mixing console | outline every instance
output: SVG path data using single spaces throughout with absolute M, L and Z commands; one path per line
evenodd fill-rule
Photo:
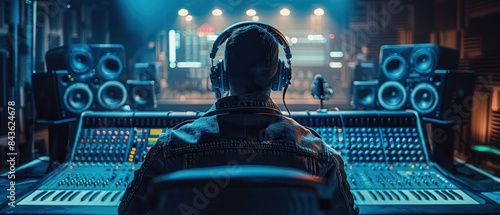
M 343 111 L 341 112 L 292 112 L 292 116 L 298 123 L 312 128 L 318 132 L 328 144 L 339 152 L 345 160 L 345 169 L 356 202 L 360 207 L 362 214 L 376 214 L 467 213 L 497 213 L 499 209 L 477 194 L 457 185 L 448 174 L 428 159 L 425 140 L 418 116 L 415 112 L 405 111 Z M 53 214 L 90 214 L 114 214 L 128 184 L 133 179 L 133 171 L 140 167 L 148 151 L 156 142 L 161 133 L 183 121 L 198 118 L 203 113 L 187 112 L 168 112 L 162 113 L 134 112 L 106 113 L 84 113 L 80 119 L 77 136 L 74 143 L 70 159 L 41 181 L 37 188 L 25 194 L 15 208 L 4 208 L 0 213 L 41 214 L 49 211 Z

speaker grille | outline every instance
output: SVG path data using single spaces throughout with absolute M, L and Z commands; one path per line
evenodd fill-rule
M 405 59 L 401 56 L 396 54 L 388 57 L 383 61 L 382 66 L 382 70 L 386 77 L 390 80 L 399 80 L 405 76 L 407 72 L 407 64 Z
M 65 108 L 74 113 L 80 113 L 88 109 L 91 105 L 93 101 L 93 94 L 87 84 L 80 83 L 76 83 L 71 85 L 70 85 L 65 92 L 63 97 L 63 101 L 65 106 Z
M 431 72 L 432 72 L 435 67 L 436 61 L 436 56 L 433 50 L 429 48 L 425 48 L 423 49 L 419 49 L 414 53 L 412 54 L 411 59 L 411 64 L 415 71 L 422 74 L 427 74 Z
M 374 107 L 376 98 L 378 84 L 378 80 L 373 80 L 369 81 L 354 81 L 353 84 L 353 93 L 352 104 L 356 107 Z
M 89 78 L 93 76 L 93 69 L 92 71 L 93 63 L 93 58 L 89 50 L 88 49 L 80 46 L 76 46 L 71 49 L 71 51 L 68 55 L 67 63 L 69 68 L 70 68 L 69 72 L 80 79 L 80 80 L 84 80 Z
M 157 105 L 156 102 L 156 96 L 154 86 L 154 81 L 145 81 L 131 80 L 127 80 L 127 86 L 129 90 L 129 96 L 131 101 L 130 103 L 133 109 L 143 110 L 147 110 L 156 109 Z
M 119 108 L 126 103 L 127 97 L 127 91 L 125 86 L 121 83 L 117 81 L 109 81 L 102 84 L 97 93 L 97 97 L 99 105 L 105 109 L 115 109 Z
M 410 101 L 413 108 L 415 110 L 421 114 L 425 114 L 430 113 L 430 112 L 435 110 L 438 104 L 439 96 L 439 95 L 435 87 L 430 84 L 426 83 L 423 83 L 416 85 L 412 92 L 411 95 Z
M 111 53 L 107 53 L 101 57 L 98 64 L 97 69 L 98 72 L 101 77 L 107 80 L 112 80 L 116 79 L 122 74 L 123 68 L 123 63 L 121 59 L 117 56 L 116 55 Z
M 384 108 L 386 109 L 393 110 L 400 109 L 405 105 L 407 98 L 407 94 L 406 90 L 403 85 L 398 82 L 394 81 L 390 81 L 383 83 L 380 87 L 378 91 L 378 96 L 377 94 L 379 104 Z

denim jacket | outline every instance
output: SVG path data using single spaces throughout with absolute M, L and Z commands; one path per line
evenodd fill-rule
M 149 151 L 140 169 L 135 171 L 133 180 L 129 185 L 118 209 L 119 214 L 149 214 L 147 189 L 153 178 L 171 172 L 191 168 L 227 165 L 230 162 L 241 164 L 282 166 L 302 170 L 310 174 L 326 178 L 332 187 L 334 204 L 330 214 L 359 214 L 359 210 L 353 199 L 344 169 L 344 162 L 340 156 L 334 149 L 327 145 L 315 131 L 302 126 L 292 119 L 283 115 L 277 105 L 269 96 L 261 95 L 242 95 L 221 98 L 214 104 L 210 110 L 197 120 L 184 122 L 162 134 L 155 145 Z

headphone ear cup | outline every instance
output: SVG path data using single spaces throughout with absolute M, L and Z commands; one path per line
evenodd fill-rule
M 219 79 L 219 75 L 218 73 L 219 71 L 216 65 L 214 66 L 213 64 L 210 69 L 210 77 L 212 88 L 213 89 L 218 89 L 220 88 Z
M 286 67 L 285 64 L 285 62 L 281 59 L 279 59 L 278 62 L 278 67 L 277 72 L 274 77 L 273 79 L 272 88 L 273 91 L 281 91 L 286 85 L 290 84 L 291 74 L 291 69 Z
M 218 89 L 221 91 L 229 91 L 229 84 L 227 78 L 227 74 L 224 68 L 224 65 L 223 60 L 219 60 L 216 64 L 216 65 L 211 67 L 210 80 L 211 78 L 212 88 L 214 89 Z
M 280 59 L 278 59 L 278 64 L 277 71 L 273 78 L 272 86 L 272 90 L 275 91 L 280 91 L 282 88 L 283 79 L 284 65 L 283 61 Z
M 227 77 L 227 73 L 224 67 L 224 63 L 222 59 L 218 61 L 217 66 L 219 75 L 220 89 L 223 92 L 228 92 L 230 87 L 229 86 L 228 78 Z

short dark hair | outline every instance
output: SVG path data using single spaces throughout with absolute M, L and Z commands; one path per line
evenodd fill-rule
M 278 63 L 278 56 L 279 52 L 278 43 L 271 32 L 261 26 L 255 25 L 250 25 L 234 30 L 226 42 L 225 55 L 224 59 L 229 83 L 232 91 L 239 94 L 250 93 L 264 93 L 270 90 L 273 78 L 277 71 Z

